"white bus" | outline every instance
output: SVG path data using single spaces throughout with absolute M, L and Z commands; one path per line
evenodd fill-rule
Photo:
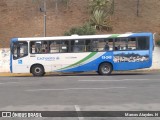
M 99 35 L 77 36 L 79 35 L 70 36 L 48 37 L 42 37 L 20 38 L 15 38 L 11 39 L 10 71 L 13 73 L 31 73 L 35 76 L 43 76 L 47 72 L 80 72 L 95 71 L 102 75 L 109 75 L 113 70 L 117 71 L 118 70 L 131 70 L 151 67 L 152 63 L 152 51 L 154 46 L 153 35 L 152 33 L 127 33 L 125 34 L 117 34 Z

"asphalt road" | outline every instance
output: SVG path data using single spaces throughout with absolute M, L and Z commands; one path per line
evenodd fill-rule
M 151 73 L 138 73 L 114 74 L 110 76 L 100 76 L 96 74 L 79 74 L 73 75 L 69 74 L 57 75 L 50 75 L 42 77 L 0 77 L 0 111 L 139 111 L 160 111 L 160 72 L 155 73 Z M 99 118 L 66 118 L 64 120 L 96 120 Z M 159 120 L 160 117 L 156 118 L 136 118 L 134 120 Z M 33 120 L 48 120 L 53 119 L 60 120 L 65 118 L 44 118 L 35 119 Z M 132 120 L 135 118 L 129 118 L 125 118 L 127 120 Z M 109 118 L 106 120 L 116 120 L 113 118 Z M 105 120 L 107 118 L 100 118 L 101 120 Z M 116 118 L 117 119 L 124 119 L 124 118 Z

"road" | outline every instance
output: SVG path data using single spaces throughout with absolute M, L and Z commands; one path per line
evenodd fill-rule
M 36 111 L 34 110 L 41 111 L 138 111 L 136 110 L 145 111 L 149 110 L 154 111 L 160 111 L 160 72 L 152 73 L 138 73 L 114 74 L 110 76 L 100 76 L 96 74 L 80 74 L 72 75 L 68 74 L 58 75 L 50 75 L 42 77 L 0 77 L 0 111 Z M 83 118 L 71 118 L 74 120 L 91 120 L 93 119 L 98 120 L 95 118 Z M 151 119 L 159 120 L 159 118 L 153 118 Z M 133 118 L 128 118 L 128 120 L 133 120 Z M 62 118 L 57 118 L 57 120 L 64 119 Z M 114 120 L 112 117 L 108 120 Z M 102 118 L 100 119 L 104 120 L 107 118 Z M 50 120 L 51 118 L 47 119 L 45 120 Z M 141 117 L 140 120 L 144 120 Z

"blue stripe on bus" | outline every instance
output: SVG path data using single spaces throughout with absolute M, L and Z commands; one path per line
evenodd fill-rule
M 151 38 L 152 34 L 153 33 L 151 33 L 147 32 L 149 33 L 144 33 L 138 34 L 140 33 L 134 33 L 131 35 L 129 36 L 132 37 L 145 36 L 150 36 Z

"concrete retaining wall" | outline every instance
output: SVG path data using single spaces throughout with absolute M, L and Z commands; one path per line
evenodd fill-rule
M 153 63 L 151 68 L 148 69 L 160 69 L 160 47 L 155 47 L 153 54 Z
M 10 49 L 8 48 L 1 48 L 0 51 L 0 72 L 10 72 L 10 67 L 9 66 L 10 62 L 9 58 L 10 60 Z M 153 64 L 151 68 L 149 68 L 150 70 L 155 69 L 160 69 L 160 48 L 159 47 L 155 47 L 155 49 L 153 53 Z
M 10 65 L 9 67 L 10 61 L 10 49 L 8 48 L 1 48 L 0 51 L 0 72 L 10 72 Z

